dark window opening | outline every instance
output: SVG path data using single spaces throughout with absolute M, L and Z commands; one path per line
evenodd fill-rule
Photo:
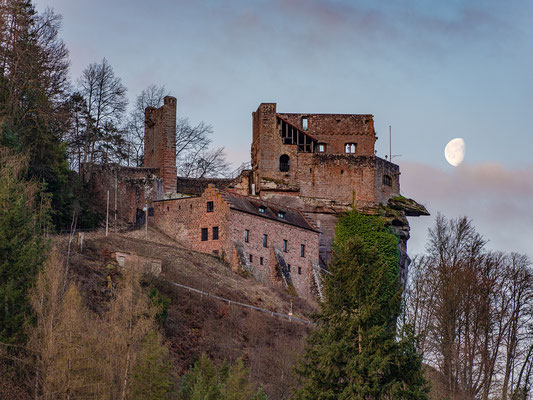
M 260 265 L 263 265 L 264 261 L 263 257 L 260 257 Z
M 280 171 L 283 172 L 288 172 L 290 169 L 290 159 L 288 155 L 285 154 L 280 156 Z
M 169 211 L 169 206 L 167 206 L 167 211 Z
M 302 273 L 302 268 L 300 267 L 298 267 L 298 274 L 301 275 Z
M 297 150 L 300 152 L 311 152 L 315 151 L 316 144 L 316 140 L 315 140 L 304 132 L 307 131 L 308 125 L 305 121 L 305 129 L 300 130 L 289 123 L 281 119 L 281 124 L 279 124 L 280 130 L 280 135 L 282 139 L 282 143 L 288 145 L 297 145 Z M 303 119 L 301 124 L 304 124 Z
M 283 250 L 284 252 L 288 252 L 288 242 L 287 240 L 283 240 Z
M 214 205 L 213 201 L 208 201 L 207 204 L 207 212 L 213 212 L 214 210 Z
M 249 230 L 245 230 L 244 239 L 245 243 L 249 243 Z
M 301 252 L 300 256 L 302 257 L 305 257 L 305 245 L 303 244 L 301 244 L 301 249 L 300 254 Z
M 249 256 L 249 262 L 252 263 L 253 261 L 253 256 L 251 253 Z
M 345 172 L 342 170 L 339 172 L 342 174 Z
M 268 247 L 268 236 L 269 235 L 265 234 L 263 236 L 263 247 Z
M 288 263 L 287 268 L 287 269 L 290 274 L 291 270 L 291 265 L 289 264 Z
M 388 186 L 392 186 L 392 179 L 391 177 L 387 175 L 383 175 L 383 184 Z
M 201 240 L 203 241 L 207 241 L 208 239 L 208 228 L 202 228 L 201 231 Z
M 355 154 L 357 149 L 357 144 L 355 143 L 346 143 L 345 146 L 345 153 L 348 154 Z
M 151 206 L 148 210 L 148 216 L 154 216 L 154 208 L 152 207 Z
M 259 212 L 264 214 L 265 212 L 266 214 L 266 207 L 262 206 L 260 206 L 258 210 Z
M 285 219 L 285 212 L 282 211 L 278 211 L 278 215 L 277 213 L 278 218 L 283 219 Z
M 190 205 L 191 210 L 193 207 L 192 202 Z
M 302 129 L 303 131 L 307 131 L 308 129 L 308 119 L 307 117 L 303 117 L 302 120 Z
M 181 205 L 180 206 L 179 204 L 178 209 L 181 210 Z
M 219 230 L 218 226 L 212 228 L 212 239 L 214 240 L 218 240 L 219 238 Z

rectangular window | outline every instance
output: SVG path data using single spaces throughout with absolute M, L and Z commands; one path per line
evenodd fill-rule
M 264 234 L 263 237 L 263 247 L 268 247 L 268 235 Z
M 391 177 L 387 175 L 383 175 L 383 184 L 388 186 L 392 186 L 392 179 Z
M 264 261 L 263 257 L 260 257 L 260 265 L 263 265 Z
M 302 268 L 300 267 L 298 267 L 298 274 L 301 275 L 302 273 Z
M 209 212 L 213 212 L 214 210 L 214 205 L 213 201 L 208 201 L 207 204 L 207 210 L 205 211 Z
M 202 228 L 201 231 L 201 240 L 203 241 L 207 241 L 208 239 L 208 228 Z
M 266 213 L 266 207 L 262 206 L 260 206 L 258 210 L 259 212 L 263 214 Z
M 285 219 L 285 212 L 282 211 L 278 211 L 278 215 L 277 213 L 278 218 L 283 219 Z
M 246 229 L 244 235 L 244 239 L 245 243 L 249 243 L 249 230 Z
M 148 208 L 148 216 L 154 216 L 154 209 L 155 208 L 152 207 Z
M 288 263 L 287 268 L 287 269 L 290 274 L 291 270 L 291 265 L 289 264 Z
M 325 152 L 325 144 L 319 144 L 318 147 L 318 152 L 322 152 L 321 153 Z
M 252 263 L 253 261 L 253 256 L 251 253 L 249 256 L 249 262 Z
M 219 230 L 218 226 L 212 228 L 212 239 L 214 240 L 218 240 L 219 238 Z
M 284 252 L 288 252 L 288 242 L 287 240 L 283 240 L 283 250 Z
M 302 129 L 303 131 L 307 131 L 308 129 L 308 119 L 307 117 L 303 117 L 302 120 Z
M 305 257 L 305 245 L 303 244 L 301 244 L 301 251 L 300 253 L 301 257 Z

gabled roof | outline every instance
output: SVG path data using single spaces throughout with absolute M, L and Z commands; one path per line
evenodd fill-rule
M 279 222 L 295 226 L 304 229 L 319 232 L 319 230 L 298 210 L 268 202 L 255 198 L 242 195 L 236 193 L 219 190 L 220 193 L 230 205 L 230 208 Z M 279 211 L 284 214 L 283 218 L 278 217 Z M 263 212 L 258 211 L 262 207 L 265 211 Z

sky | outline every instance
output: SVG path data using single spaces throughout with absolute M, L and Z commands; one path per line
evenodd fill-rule
M 456 1 L 405 0 L 357 1 L 281 0 L 190 1 L 160 0 L 151 2 L 134 0 L 36 0 L 38 11 L 49 7 L 64 17 L 61 35 L 70 50 L 71 76 L 74 82 L 89 64 L 106 58 L 125 85 L 131 102 L 149 84 L 164 85 L 178 100 L 178 114 L 196 123 L 203 121 L 213 126 L 215 145 L 224 146 L 234 167 L 249 160 L 252 134 L 251 114 L 261 102 L 275 102 L 279 112 L 373 114 L 378 138 L 376 146 L 378 156 L 384 157 L 389 151 L 388 130 L 391 125 L 393 161 L 401 167 L 401 193 L 427 206 L 432 217 L 411 218 L 410 255 L 423 252 L 427 239 L 427 232 L 438 212 L 451 218 L 467 215 L 487 240 L 489 249 L 526 253 L 533 259 L 533 94 L 533 1 Z M 446 142 L 457 137 L 465 138 L 466 159 L 457 169 L 446 162 L 443 154 Z

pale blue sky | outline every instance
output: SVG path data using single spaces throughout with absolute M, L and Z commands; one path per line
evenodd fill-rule
M 204 121 L 214 126 L 216 144 L 225 146 L 234 165 L 249 160 L 251 137 L 251 114 L 261 102 L 276 102 L 281 112 L 331 113 L 372 113 L 378 135 L 377 149 L 380 156 L 388 153 L 388 126 L 393 125 L 393 153 L 403 172 L 401 180 L 403 194 L 425 203 L 433 214 L 438 210 L 452 217 L 469 215 L 494 248 L 524 252 L 533 257 L 533 162 L 530 154 L 533 143 L 533 3 L 526 1 L 320 1 L 316 0 L 256 1 L 111 1 L 40 0 L 36 3 L 41 10 L 48 6 L 64 16 L 62 35 L 69 48 L 72 62 L 71 75 L 75 79 L 88 64 L 106 57 L 129 90 L 130 100 L 151 83 L 162 84 L 178 99 L 178 113 L 194 122 Z M 468 151 L 464 164 L 455 170 L 443 158 L 444 145 L 453 137 L 464 137 Z M 415 252 L 422 251 L 427 229 L 433 218 L 413 220 L 413 236 L 409 247 Z

